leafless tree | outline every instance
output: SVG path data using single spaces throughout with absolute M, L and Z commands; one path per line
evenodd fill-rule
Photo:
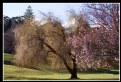
M 78 32 L 79 30 L 80 29 L 85 29 L 85 30 L 89 28 L 90 28 L 90 24 L 89 26 L 87 15 L 81 11 L 78 13 L 73 9 L 71 9 L 67 11 L 68 13 L 68 21 L 66 21 L 72 24 L 68 27 L 72 29 L 72 32 L 77 33 L 80 33 Z
M 105 4 L 101 3 L 95 3 L 91 4 L 86 4 L 86 9 L 87 7 L 86 12 L 88 13 L 90 21 L 94 23 L 102 25 L 104 27 L 106 27 L 114 29 L 118 31 L 119 31 L 119 12 L 120 14 L 119 9 L 119 4 L 115 3 L 117 4 L 111 3 L 103 3 Z

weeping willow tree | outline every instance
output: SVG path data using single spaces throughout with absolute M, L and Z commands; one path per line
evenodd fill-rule
M 66 38 L 65 40 L 64 27 L 61 26 L 61 24 L 60 20 L 57 20 L 57 18 L 51 15 L 49 14 L 51 13 L 45 14 L 41 12 L 43 16 L 42 21 L 46 21 L 46 23 L 42 25 L 38 26 L 38 24 L 37 26 L 34 20 L 29 20 L 25 21 L 23 25 L 16 27 L 15 31 L 14 29 L 15 45 L 15 53 L 13 62 L 17 65 L 19 66 L 28 67 L 36 67 L 40 64 L 44 62 L 45 64 L 45 62 L 49 64 L 53 67 L 56 68 L 65 67 L 64 63 L 63 65 L 63 60 L 49 49 L 48 47 L 43 44 L 43 42 L 45 42 L 49 45 L 56 51 L 61 54 L 62 54 L 65 59 L 69 61 L 67 62 L 71 64 L 70 59 L 71 59 L 69 55 L 67 53 L 65 56 L 65 53 L 67 49 L 65 47 L 65 43 L 64 45 Z
M 37 39 L 33 37 L 35 37 L 39 35 L 40 37 L 44 37 L 42 36 L 41 36 L 43 32 L 42 31 L 41 28 L 37 27 L 34 22 L 30 21 L 26 21 L 23 25 L 16 27 L 15 31 L 14 29 L 15 44 L 16 45 L 15 48 L 15 53 L 13 62 L 17 65 L 19 66 L 28 67 L 33 67 L 37 65 L 41 62 L 44 61 L 45 57 L 46 58 L 47 53 L 45 49 L 43 47 L 42 40 L 41 42 Z M 37 33 L 38 29 L 41 30 L 41 33 L 40 31 L 38 35 Z

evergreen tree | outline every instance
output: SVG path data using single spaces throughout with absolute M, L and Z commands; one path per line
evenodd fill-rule
M 26 10 L 25 15 L 24 13 L 24 17 L 27 21 L 29 18 L 29 20 L 33 19 L 34 15 L 33 14 L 33 10 L 31 6 L 29 5 L 27 9 Z

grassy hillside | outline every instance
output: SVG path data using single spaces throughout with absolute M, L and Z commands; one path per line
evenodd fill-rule
M 41 68 L 37 70 L 35 69 L 25 68 L 14 66 L 11 62 L 13 56 L 9 54 L 4 54 L 4 80 L 65 80 L 70 78 L 70 75 L 66 69 L 56 69 L 56 70 L 51 68 L 51 67 L 47 65 L 43 65 L 39 67 Z M 80 72 L 79 71 L 78 76 L 80 80 L 118 80 L 119 78 L 118 70 L 112 70 L 114 71 L 104 72 L 88 72 L 90 71 Z

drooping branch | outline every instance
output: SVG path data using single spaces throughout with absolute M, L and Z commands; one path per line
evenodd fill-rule
M 67 62 L 63 56 L 63 55 L 59 53 L 55 50 L 47 43 L 40 37 L 35 37 L 37 36 L 33 37 L 33 39 L 38 39 L 39 41 L 43 41 L 43 44 L 52 52 L 56 55 L 58 56 L 63 60 L 64 64 L 70 73 L 72 73 L 72 71 L 71 66 L 70 68 Z

